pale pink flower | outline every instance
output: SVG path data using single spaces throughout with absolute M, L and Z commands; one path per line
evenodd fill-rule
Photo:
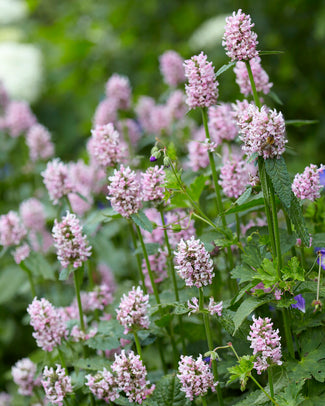
M 54 347 L 60 345 L 62 340 L 67 337 L 68 331 L 65 324 L 56 308 L 47 300 L 43 297 L 40 301 L 35 297 L 32 303 L 28 306 L 27 311 L 30 316 L 30 323 L 34 330 L 33 337 L 36 339 L 37 345 L 45 351 L 52 351 Z
M 62 365 L 56 364 L 56 371 L 51 367 L 45 366 L 43 373 L 43 378 L 41 382 L 45 392 L 46 397 L 48 401 L 55 405 L 62 406 L 67 393 L 72 393 L 73 391 L 70 377 L 66 375 L 66 370 L 60 366 Z
M 193 220 L 190 220 L 189 216 L 184 210 L 180 209 L 176 209 L 171 211 L 166 212 L 165 217 L 166 221 L 167 232 L 170 244 L 172 248 L 175 248 L 179 242 L 183 239 L 184 240 L 189 240 L 196 233 Z
M 163 230 L 161 216 L 159 212 L 156 208 L 147 208 L 149 209 L 145 209 L 145 213 L 148 218 L 151 222 L 156 224 L 156 228 L 154 228 L 152 232 L 150 232 L 146 230 L 142 230 L 143 236 L 145 243 L 157 243 L 161 245 L 164 244 L 164 232 Z
M 238 134 L 238 129 L 235 118 L 234 118 L 231 104 L 227 103 L 220 103 L 219 105 L 210 107 L 208 110 L 208 117 L 209 119 L 208 124 L 211 138 L 216 144 L 220 144 L 224 140 L 230 141 L 235 139 Z
M 261 60 L 258 56 L 249 61 L 251 68 L 257 92 L 263 92 L 264 94 L 268 94 L 273 84 L 269 82 L 269 77 L 261 65 Z M 247 97 L 249 94 L 253 94 L 247 68 L 245 63 L 241 61 L 237 61 L 234 71 L 236 75 L 236 82 L 240 88 L 240 92 Z
M 11 400 L 12 402 L 12 396 L 5 392 L 0 392 L 0 405 L 3 406 L 10 406 L 12 405 Z
M 300 199 L 307 199 L 313 201 L 320 197 L 320 193 L 323 188 L 323 186 L 320 181 L 320 173 L 325 167 L 323 164 L 319 169 L 316 165 L 312 164 L 309 166 L 307 166 L 302 174 L 296 174 L 294 180 L 292 184 L 292 190 L 296 197 Z
M 117 319 L 125 329 L 123 334 L 126 334 L 130 331 L 140 329 L 148 329 L 150 322 L 148 314 L 149 304 L 149 295 L 144 295 L 142 289 L 138 286 L 137 288 L 133 287 L 131 291 L 129 291 L 127 295 L 125 293 L 122 298 L 118 309 L 116 310 L 117 314 Z
M 184 62 L 185 71 L 185 75 L 188 80 L 188 84 L 185 85 L 187 99 L 186 102 L 190 109 L 209 107 L 216 104 L 218 95 L 218 83 L 215 77 L 214 66 L 213 68 L 212 62 L 207 62 L 207 56 L 202 52 L 198 55 L 192 56 L 192 58 Z
M 53 204 L 57 204 L 60 198 L 66 196 L 70 193 L 75 191 L 75 187 L 69 174 L 69 170 L 68 166 L 61 162 L 59 158 L 56 158 L 49 162 L 48 161 L 45 171 L 41 172 L 42 178 L 43 176 L 43 181 L 48 191 L 50 199 L 53 203 Z
M 57 256 L 63 268 L 67 268 L 70 264 L 75 268 L 81 267 L 91 254 L 91 246 L 89 246 L 86 235 L 82 235 L 82 227 L 78 218 L 67 210 L 67 215 L 59 222 L 55 219 L 52 231 L 55 246 L 57 250 Z
M 164 80 L 164 82 L 170 86 L 175 87 L 179 84 L 185 82 L 185 76 L 182 57 L 175 51 L 170 50 L 163 53 L 159 58 L 160 70 Z
M 154 132 L 154 125 L 152 121 L 152 111 L 154 110 L 155 106 L 155 101 L 153 98 L 146 96 L 140 96 L 140 97 L 135 108 L 140 124 L 144 131 L 148 133 Z
M 215 302 L 213 297 L 210 297 L 209 301 L 208 310 L 210 314 L 210 315 L 219 314 L 217 315 L 221 317 L 222 313 L 223 306 L 223 302 L 222 301 L 218 303 Z
M 26 143 L 29 149 L 30 159 L 34 162 L 40 159 L 42 160 L 46 160 L 50 158 L 54 155 L 54 145 L 51 140 L 51 135 L 49 131 L 42 125 L 36 122 L 29 130 L 26 135 Z
M 214 393 L 215 387 L 218 383 L 213 383 L 213 375 L 209 366 L 202 358 L 201 353 L 196 360 L 191 356 L 186 356 L 182 355 L 178 365 L 178 372 L 177 377 L 180 381 L 182 385 L 181 391 L 185 393 L 186 398 L 190 399 L 192 401 L 194 397 L 205 396 L 210 388 Z
M 270 366 L 275 365 L 282 365 L 281 357 L 282 358 L 280 338 L 279 335 L 279 330 L 272 330 L 273 323 L 270 318 L 261 318 L 260 316 L 257 320 L 253 314 L 253 323 L 250 327 L 251 330 L 247 338 L 251 343 L 250 348 L 254 349 L 253 350 L 253 355 L 256 355 L 256 360 L 254 363 L 254 367 L 259 375 Z
M 180 90 L 174 90 L 169 96 L 166 103 L 166 110 L 167 108 L 169 118 L 171 121 L 176 120 L 180 120 L 184 117 L 187 112 L 187 108 L 185 100 L 185 94 Z
M 196 241 L 193 235 L 190 240 L 185 241 L 181 240 L 177 247 L 177 251 L 175 253 L 175 259 L 177 272 L 184 281 L 187 286 L 195 286 L 199 288 L 206 286 L 212 283 L 212 279 L 215 275 L 213 269 L 213 263 L 208 252 L 206 250 L 203 243 L 198 239 Z
M 5 111 L 5 122 L 6 126 L 9 130 L 11 137 L 17 137 L 31 128 L 36 122 L 36 118 L 33 114 L 29 106 L 26 102 L 22 101 L 10 101 Z
M 135 120 L 127 118 L 119 121 L 118 122 L 116 126 L 121 137 L 127 143 L 130 139 L 130 143 L 134 146 L 136 146 L 141 136 L 140 126 L 139 125 Z
M 232 16 L 227 17 L 226 20 L 225 32 L 223 38 L 222 44 L 226 50 L 226 54 L 230 57 L 232 61 L 237 60 L 249 60 L 259 55 L 256 49 L 258 43 L 257 38 L 257 34 L 250 29 L 255 25 L 251 21 L 250 15 L 243 14 L 240 8 L 237 13 L 233 12 Z
M 244 144 L 242 147 L 243 151 L 249 156 L 256 153 L 265 159 L 279 157 L 285 152 L 285 145 L 288 141 L 285 134 L 285 123 L 281 112 L 278 113 L 276 110 L 269 110 L 265 105 L 260 109 L 253 104 L 250 104 L 246 110 L 241 112 L 238 116 L 238 125 L 241 133 L 240 138 Z
M 0 244 L 5 247 L 13 246 L 15 245 L 19 245 L 22 240 L 26 235 L 27 231 L 20 218 L 17 213 L 13 211 L 10 211 L 6 214 L 0 216 Z
M 108 194 L 107 199 L 110 200 L 112 206 L 115 211 L 119 213 L 124 217 L 129 217 L 133 214 L 138 212 L 142 206 L 141 197 L 141 186 L 138 180 L 135 172 L 128 167 L 121 165 L 119 170 L 114 169 L 114 175 L 109 177 L 110 184 L 108 186 Z
M 101 399 L 108 403 L 112 402 L 119 397 L 119 391 L 116 380 L 112 373 L 108 371 L 105 367 L 102 371 L 98 371 L 95 375 L 86 375 L 87 382 L 84 384 L 87 386 L 97 399 Z
M 102 283 L 106 285 L 109 289 L 109 291 L 113 294 L 115 291 L 117 287 L 115 279 L 113 272 L 109 266 L 103 263 L 99 263 L 97 266 L 97 269 L 101 277 L 101 279 Z
M 144 201 L 158 201 L 158 202 L 163 200 L 165 194 L 165 190 L 164 186 L 166 178 L 166 175 L 163 166 L 159 167 L 157 166 L 147 168 L 146 172 L 141 174 L 142 178 L 142 197 Z
M 152 394 L 155 388 L 155 384 L 150 386 L 150 382 L 147 378 L 147 371 L 139 355 L 135 355 L 133 351 L 130 351 L 126 356 L 125 350 L 122 350 L 120 355 L 115 355 L 115 360 L 111 367 L 113 372 L 115 372 L 119 391 L 123 391 L 130 402 L 135 402 L 141 405 L 145 399 Z
M 187 305 L 190 310 L 188 314 L 188 316 L 189 316 L 194 313 L 198 313 L 199 311 L 199 302 L 197 297 L 194 297 L 187 301 Z
M 40 379 L 35 377 L 37 368 L 37 365 L 28 358 L 23 358 L 16 363 L 11 369 L 11 373 L 14 381 L 18 386 L 18 393 L 24 396 L 32 396 L 34 388 L 40 385 Z
M 130 107 L 131 101 L 131 89 L 129 79 L 125 76 L 114 73 L 106 83 L 106 95 L 109 100 L 114 100 L 115 103 L 118 109 L 126 110 Z
M 23 243 L 21 246 L 17 247 L 13 253 L 14 261 L 15 259 L 16 264 L 19 264 L 26 259 L 29 255 L 31 251 L 29 246 L 27 243 Z
M 79 326 L 75 325 L 74 325 L 71 330 L 70 337 L 72 337 L 73 341 L 77 342 L 84 341 L 88 340 L 96 335 L 98 330 L 97 327 L 92 328 L 87 331 L 84 331 L 79 328 Z
M 20 215 L 24 224 L 27 229 L 37 231 L 42 231 L 44 228 L 46 219 L 44 207 L 42 203 L 36 198 L 30 198 L 23 201 L 21 204 L 19 209 Z
M 116 100 L 108 99 L 106 98 L 99 103 L 95 111 L 93 122 L 94 122 L 94 126 L 101 125 L 105 125 L 109 123 L 115 123 L 117 119 L 117 105 Z
M 189 154 L 188 152 L 189 163 L 188 163 L 190 167 L 193 171 L 197 171 L 202 168 L 206 168 L 209 164 L 209 158 L 208 154 L 209 148 L 209 143 L 207 143 L 204 127 L 202 125 L 194 134 L 194 139 L 188 142 L 188 148 Z

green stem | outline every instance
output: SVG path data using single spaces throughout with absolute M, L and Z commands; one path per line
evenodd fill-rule
M 256 87 L 252 71 L 249 61 L 245 61 L 245 62 L 249 77 L 253 93 L 254 102 L 258 108 L 261 108 L 261 103 L 257 93 Z
M 142 249 L 145 260 L 147 267 L 149 276 L 156 301 L 158 305 L 160 304 L 160 300 L 156 284 L 155 283 L 153 274 L 151 268 L 147 252 L 140 229 L 138 225 L 135 225 L 137 230 Z
M 207 406 L 207 402 L 205 396 L 201 396 L 202 405 L 205 406 Z
M 203 313 L 203 318 L 205 329 L 209 351 L 213 351 L 214 348 L 213 343 L 211 328 L 210 329 L 209 315 L 205 313 Z M 204 297 L 203 288 L 199 288 L 199 307 L 200 311 L 204 310 Z M 212 368 L 214 377 L 217 382 L 219 379 L 219 377 L 216 360 L 212 361 Z M 219 405 L 219 406 L 223 406 L 224 404 L 221 390 L 219 385 L 217 385 L 216 388 Z
M 292 228 L 291 221 L 289 217 L 284 210 L 285 217 L 287 228 L 288 234 L 291 235 L 293 234 Z M 291 252 L 292 256 L 297 256 L 296 250 L 294 246 L 291 248 Z
M 236 213 L 236 230 L 238 242 L 240 241 L 240 232 L 241 234 L 240 225 L 240 221 L 238 213 Z
M 281 280 L 281 276 L 282 260 L 281 247 L 280 240 L 278 223 L 277 212 L 274 190 L 271 181 L 269 181 L 269 186 L 271 201 L 271 206 L 273 222 L 274 235 L 276 248 L 277 260 L 277 277 Z
M 271 365 L 268 369 L 268 378 L 270 390 L 270 394 L 272 398 L 274 398 L 274 394 L 273 377 L 273 372 L 272 367 Z
M 145 277 L 143 273 L 142 266 L 141 258 L 140 254 L 136 254 L 136 256 L 138 267 L 140 277 L 142 285 L 143 290 L 146 295 L 147 293 L 147 289 L 145 283 Z M 137 241 L 135 232 L 133 226 L 133 224 L 130 220 L 129 222 L 129 226 L 132 239 L 134 248 L 135 251 L 137 248 Z
M 73 271 L 74 278 L 74 282 L 77 300 L 79 313 L 80 322 L 80 326 L 82 331 L 85 332 L 85 328 L 83 314 L 81 299 L 80 294 L 80 290 L 77 273 L 79 270 L 80 269 Z
M 67 374 L 68 374 L 68 370 L 66 364 L 63 353 L 59 347 L 57 347 L 61 363 L 63 368 L 65 369 L 66 373 Z
M 91 261 L 87 261 L 86 265 L 87 269 L 88 278 L 89 286 L 90 290 L 93 290 L 94 288 L 94 283 L 92 269 L 91 265 Z
M 33 298 L 36 297 L 36 291 L 34 283 L 32 276 L 32 272 L 31 271 L 26 265 L 23 260 L 22 262 L 21 260 L 20 265 L 21 269 L 25 271 L 27 274 L 30 286 L 31 291 Z
M 304 269 L 306 269 L 306 262 L 305 257 L 304 246 L 302 242 L 301 244 L 300 250 L 301 254 L 301 262 Z
M 250 376 L 250 377 L 254 382 L 262 391 L 271 401 L 274 405 L 279 406 L 279 404 L 268 394 L 255 378 L 251 375 Z
M 142 352 L 140 342 L 136 331 L 133 331 L 133 333 L 135 341 L 137 352 L 141 359 L 142 359 Z
M 321 254 L 318 254 L 319 260 L 319 267 L 317 283 L 317 294 L 316 299 L 317 303 L 319 301 L 320 287 L 321 272 L 322 266 L 321 268 L 322 262 Z
M 283 310 L 282 308 L 282 313 L 284 326 L 286 339 L 288 350 L 291 358 L 295 359 L 295 355 L 293 343 L 291 331 L 290 327 L 288 310 L 284 308 Z
M 65 199 L 67 203 L 70 213 L 74 213 L 74 211 L 73 211 L 71 203 L 68 196 L 66 195 L 65 194 Z
M 91 393 L 89 394 L 90 398 L 91 406 L 96 406 L 96 401 L 93 394 Z

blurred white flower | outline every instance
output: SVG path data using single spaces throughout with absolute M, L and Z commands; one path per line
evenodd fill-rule
M 25 1 L 23 0 L 0 0 L 0 24 L 10 24 L 18 21 L 26 17 L 27 13 L 27 6 Z
M 226 23 L 225 20 L 228 14 L 223 14 L 211 18 L 202 23 L 195 31 L 192 35 L 189 40 L 190 45 L 193 50 L 197 50 L 206 49 L 214 47 L 219 46 L 221 47 L 222 37 L 224 32 L 224 28 Z
M 14 99 L 24 100 L 30 103 L 34 102 L 40 94 L 43 76 L 43 70 L 42 55 L 39 49 L 33 45 L 10 42 L 2 42 L 0 45 L 0 79 L 5 87 L 10 97 Z

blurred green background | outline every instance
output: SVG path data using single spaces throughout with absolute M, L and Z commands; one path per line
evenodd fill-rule
M 251 15 L 258 37 L 260 50 L 283 50 L 285 54 L 263 56 L 262 63 L 274 85 L 273 89 L 283 102 L 284 106 L 279 106 L 287 119 L 314 119 L 320 122 L 314 125 L 288 129 L 289 144 L 300 158 L 290 160 L 290 169 L 298 171 L 311 162 L 320 163 L 323 159 L 325 122 L 324 118 L 325 96 L 324 76 L 325 68 L 325 2 L 321 0 L 274 0 L 270 1 L 250 0 L 243 1 L 211 0 L 200 1 L 196 0 L 145 0 L 141 1 L 123 0 L 56 0 L 27 0 L 28 12 L 24 20 L 1 27 L 0 40 L 6 40 L 13 36 L 20 42 L 34 44 L 40 49 L 43 56 L 44 72 L 41 95 L 32 106 L 40 121 L 50 129 L 57 146 L 57 154 L 64 159 L 76 159 L 76 153 L 85 145 L 80 140 L 89 136 L 92 117 L 97 104 L 104 94 L 104 83 L 114 71 L 130 77 L 135 99 L 141 94 L 147 94 L 156 98 L 165 90 L 159 71 L 158 56 L 168 49 L 176 49 L 185 59 L 204 50 L 217 69 L 228 61 L 221 44 L 225 16 L 240 8 Z M 233 73 L 231 69 L 220 77 L 220 100 L 233 101 L 240 96 Z

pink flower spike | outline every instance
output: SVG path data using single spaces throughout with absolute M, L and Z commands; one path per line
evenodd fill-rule
M 129 79 L 125 76 L 114 73 L 106 83 L 106 95 L 109 100 L 113 100 L 115 104 L 118 109 L 126 110 L 130 107 L 131 103 L 131 89 Z
M 9 131 L 11 136 L 15 138 L 21 135 L 32 127 L 36 122 L 36 118 L 32 112 L 29 106 L 26 102 L 22 101 L 11 101 L 6 108 L 5 113 L 5 124 Z
M 145 173 L 142 173 L 142 197 L 144 201 L 156 201 L 158 202 L 163 200 L 165 193 L 164 182 L 165 184 L 166 175 L 163 166 L 159 168 L 156 164 L 156 166 L 148 168 Z
M 29 130 L 26 135 L 26 143 L 29 149 L 29 153 L 31 161 L 34 162 L 38 160 L 46 160 L 50 158 L 54 155 L 54 145 L 51 140 L 51 135 L 49 131 L 42 125 L 37 123 L 32 126 Z
M 250 15 L 243 14 L 240 8 L 237 13 L 233 12 L 232 16 L 226 18 L 225 32 L 223 38 L 222 44 L 226 50 L 226 54 L 230 57 L 232 61 L 237 60 L 249 60 L 259 55 L 256 49 L 258 43 L 257 38 L 257 34 L 250 29 L 255 25 L 251 21 Z
M 210 314 L 211 315 L 218 314 L 219 317 L 221 317 L 222 313 L 223 306 L 223 302 L 222 301 L 217 304 L 214 300 L 213 297 L 210 297 L 209 301 L 208 310 Z
M 190 109 L 209 107 L 217 103 L 218 91 L 218 83 L 215 77 L 214 66 L 213 68 L 212 62 L 207 62 L 207 57 L 202 51 L 201 53 L 184 62 L 185 71 L 185 75 L 188 80 L 188 84 L 185 86 L 187 98 L 186 102 Z
M 179 84 L 185 82 L 185 77 L 182 57 L 176 52 L 172 50 L 170 50 L 163 53 L 159 58 L 160 70 L 163 76 L 164 82 L 170 86 L 175 87 Z
M 0 245 L 7 247 L 12 246 L 19 245 L 22 240 L 26 235 L 27 231 L 17 213 L 13 211 L 10 211 L 6 214 L 0 216 Z
M 40 378 L 35 378 L 37 367 L 38 366 L 28 358 L 24 358 L 19 361 L 11 368 L 11 372 L 13 377 L 14 382 L 18 385 L 18 393 L 24 396 L 32 396 L 34 388 L 40 385 Z
M 114 402 L 119 396 L 119 392 L 116 380 L 112 373 L 107 371 L 105 367 L 102 371 L 98 371 L 94 376 L 90 375 L 86 375 L 87 382 L 84 384 L 87 386 L 97 399 L 103 399 L 107 403 Z
M 66 370 L 60 366 L 62 365 L 56 364 L 56 371 L 51 367 L 45 366 L 43 373 L 43 378 L 41 382 L 45 392 L 46 397 L 48 401 L 55 405 L 62 406 L 65 397 L 67 393 L 72 393 L 73 391 L 70 377 L 66 375 Z
M 324 170 L 325 166 L 323 165 L 318 169 L 316 165 L 312 164 L 309 166 L 307 166 L 302 174 L 296 174 L 294 180 L 292 184 L 292 190 L 296 197 L 302 200 L 307 199 L 313 201 L 320 197 L 320 193 L 323 188 L 323 186 L 320 181 L 320 173 Z
M 258 56 L 249 61 L 251 68 L 257 92 L 263 92 L 264 94 L 268 94 L 273 84 L 269 82 L 269 77 L 261 65 L 261 60 Z M 240 88 L 240 92 L 247 97 L 249 94 L 253 94 L 248 73 L 247 68 L 245 63 L 241 61 L 237 61 L 234 71 L 236 75 L 236 82 Z

